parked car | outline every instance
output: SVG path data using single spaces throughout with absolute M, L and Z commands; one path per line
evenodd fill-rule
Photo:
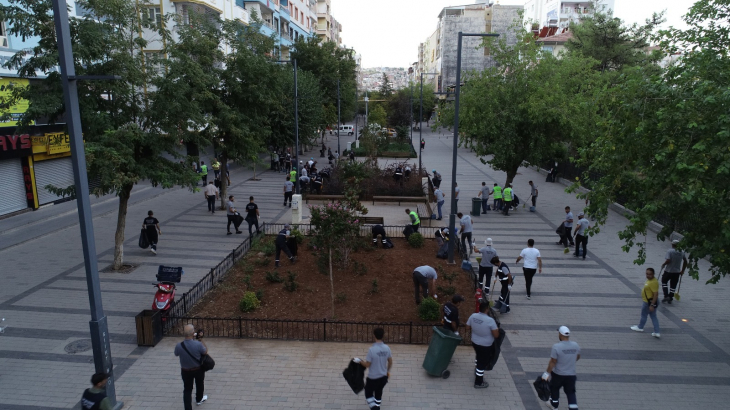
M 354 133 L 354 126 L 352 125 L 342 125 L 339 127 L 339 131 L 342 133 L 347 133 L 347 135 L 353 135 Z

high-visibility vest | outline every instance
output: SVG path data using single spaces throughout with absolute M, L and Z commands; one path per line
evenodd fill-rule
M 512 189 L 508 187 L 504 189 L 504 201 L 512 201 Z
M 417 225 L 420 224 L 420 219 L 417 214 L 416 212 L 412 211 L 409 214 L 415 218 L 415 222 L 413 222 L 413 225 Z
M 201 168 L 201 170 L 200 174 L 203 175 L 207 175 L 208 171 L 207 170 L 207 166 L 205 165 L 201 165 L 200 170 Z
M 494 199 L 502 199 L 502 188 L 498 186 L 495 186 L 494 189 L 494 196 L 493 194 Z
M 218 162 L 213 162 L 211 165 L 214 171 L 218 171 L 220 167 L 220 163 Z

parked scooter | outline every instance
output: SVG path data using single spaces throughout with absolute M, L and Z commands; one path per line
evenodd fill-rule
M 162 312 L 163 320 L 168 316 L 175 299 L 176 289 L 176 283 L 180 283 L 182 274 L 184 273 L 182 267 L 167 267 L 160 264 L 156 277 L 158 283 L 153 284 L 157 289 L 152 306 L 152 310 Z

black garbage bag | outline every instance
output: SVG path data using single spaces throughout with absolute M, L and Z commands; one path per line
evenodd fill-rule
M 499 327 L 499 337 L 495 339 L 495 340 L 492 346 L 493 351 L 489 362 L 487 363 L 486 370 L 491 371 L 494 367 L 499 358 L 501 350 L 501 346 L 503 342 L 506 335 L 505 331 Z
M 548 381 L 544 380 L 539 375 L 533 384 L 535 389 L 540 400 L 544 402 L 550 400 L 550 386 Z
M 403 233 L 407 241 L 411 234 L 412 234 L 415 232 L 412 225 L 408 224 L 410 225 L 406 225 L 403 231 Z
M 364 380 L 365 369 L 362 365 L 351 360 L 347 368 L 342 372 L 343 376 L 355 394 L 359 394 L 364 388 L 365 383 Z
M 140 248 L 145 249 L 146 249 L 150 246 L 148 238 L 146 233 L 146 229 L 142 228 L 138 243 Z
M 394 248 L 394 245 L 390 238 L 385 238 L 383 244 L 383 249 L 390 249 Z

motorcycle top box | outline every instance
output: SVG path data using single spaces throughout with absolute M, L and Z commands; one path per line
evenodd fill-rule
M 177 283 L 181 282 L 181 278 L 184 272 L 182 267 L 171 267 L 160 265 L 158 268 L 158 272 L 156 276 L 158 282 L 171 283 Z

